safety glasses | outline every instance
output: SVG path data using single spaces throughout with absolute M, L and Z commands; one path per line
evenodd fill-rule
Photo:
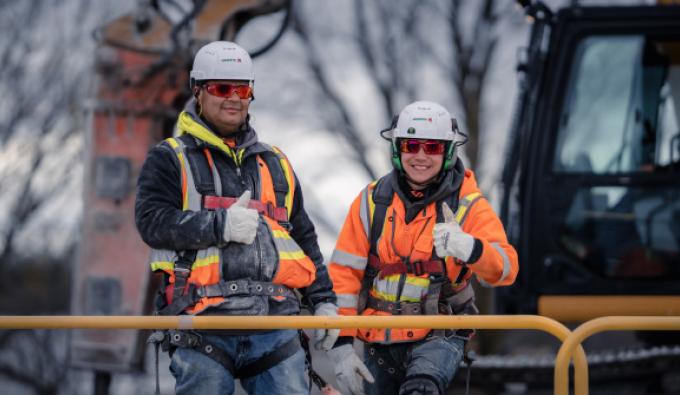
M 248 99 L 252 97 L 253 89 L 248 85 L 235 85 L 227 83 L 211 82 L 204 84 L 206 91 L 211 95 L 222 98 L 230 98 L 235 92 L 240 99 Z
M 400 152 L 405 153 L 415 154 L 420 151 L 421 147 L 427 155 L 433 155 L 444 154 L 446 147 L 446 141 L 436 140 L 405 139 L 400 139 L 399 146 L 400 148 Z

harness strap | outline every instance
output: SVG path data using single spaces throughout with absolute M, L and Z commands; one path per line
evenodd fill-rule
M 192 287 L 191 283 L 187 288 L 187 282 L 191 273 L 193 262 L 196 260 L 197 250 L 188 250 L 179 253 L 173 269 L 175 277 L 175 282 L 173 288 L 173 305 L 175 300 L 184 300 L 191 299 L 190 296 L 192 292 Z M 176 308 L 170 305 L 161 310 L 167 313 L 159 312 L 162 315 L 175 315 L 180 313 L 184 309 L 174 312 Z M 169 313 L 169 311 L 173 311 L 173 313 Z
M 407 273 L 419 276 L 427 273 L 432 274 L 438 274 L 442 275 L 446 273 L 445 265 L 442 260 L 414 261 L 390 263 L 390 264 L 380 261 L 379 257 L 371 254 L 368 259 L 368 264 L 372 266 L 378 273 L 379 278 L 395 274 L 402 274 Z
M 249 208 L 254 209 L 260 213 L 273 219 L 279 222 L 288 222 L 288 214 L 286 206 L 280 206 L 276 207 L 272 204 L 270 202 L 266 203 L 256 200 L 251 199 L 248 204 Z M 226 209 L 232 206 L 238 199 L 233 197 L 207 196 L 207 195 L 203 197 L 203 205 L 205 209 L 212 210 L 222 208 Z
M 414 302 L 394 302 L 382 300 L 369 295 L 367 306 L 369 308 L 390 313 L 394 315 L 422 315 L 423 309 L 422 303 Z
M 228 281 L 222 280 L 215 284 L 207 285 L 195 288 L 197 297 L 223 297 L 225 298 L 237 296 L 251 295 L 262 296 L 281 296 L 294 298 L 295 294 L 291 289 L 283 285 L 266 282 L 255 281 L 247 279 Z
M 381 235 L 386 215 L 387 209 L 392 200 L 393 194 L 393 189 L 386 175 L 377 181 L 372 197 L 375 207 L 373 215 L 369 220 L 371 225 L 370 228 L 369 240 L 370 244 L 369 257 L 373 256 L 377 257 L 377 242 Z M 370 289 L 374 279 L 378 272 L 373 265 L 367 265 L 364 274 L 358 297 L 357 309 L 359 314 L 365 310 L 367 303 Z
M 162 344 L 164 351 L 168 351 L 174 348 L 189 348 L 201 353 L 209 357 L 222 366 L 234 376 L 236 371 L 234 365 L 233 359 L 224 351 L 210 342 L 203 339 L 203 337 L 197 334 L 178 330 L 167 330 Z
M 300 348 L 299 338 L 294 336 L 287 342 L 275 350 L 269 353 L 264 355 L 259 359 L 251 363 L 245 365 L 238 369 L 237 374 L 234 376 L 242 379 L 255 376 L 269 369 L 295 354 Z
M 247 296 L 251 295 L 262 296 L 270 296 L 292 298 L 296 298 L 295 293 L 286 286 L 269 282 L 263 282 L 246 279 L 229 281 L 221 280 L 217 283 L 198 287 L 192 283 L 186 288 L 186 292 L 179 297 L 174 296 L 171 303 L 158 311 L 159 315 L 167 316 L 178 315 L 187 308 L 195 304 L 200 298 L 207 297 L 222 297 Z

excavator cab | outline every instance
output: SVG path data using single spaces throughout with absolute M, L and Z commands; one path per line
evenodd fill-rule
M 537 313 L 568 322 L 579 322 L 602 315 L 663 315 L 680 314 L 680 108 L 680 6 L 622 7 L 568 7 L 554 14 L 542 4 L 533 4 L 535 21 L 527 59 L 520 67 L 522 74 L 521 99 L 511 136 L 512 143 L 503 180 L 504 192 L 501 213 L 512 242 L 518 249 L 522 267 L 516 285 L 497 292 L 499 307 L 506 313 Z

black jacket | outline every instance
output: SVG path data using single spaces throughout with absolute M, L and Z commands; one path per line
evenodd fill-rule
M 223 233 L 226 210 L 182 211 L 181 170 L 176 154 L 167 142 L 162 142 L 149 151 L 138 180 L 135 213 L 137 227 L 144 241 L 152 248 L 180 251 L 202 249 L 212 246 L 220 246 L 223 263 L 223 276 L 225 280 L 245 278 L 263 281 L 271 280 L 273 273 L 262 273 L 263 260 L 278 258 L 270 252 L 271 237 L 265 237 L 266 227 L 262 224 L 258 230 L 256 241 L 250 245 L 223 242 Z M 257 134 L 250 126 L 240 136 L 237 148 L 246 148 L 239 167 L 234 160 L 219 149 L 206 144 L 210 150 L 221 180 L 223 196 L 238 197 L 247 189 L 253 191 L 252 199 L 260 199 L 260 183 L 256 155 L 269 149 L 257 141 Z M 315 230 L 304 208 L 302 192 L 296 176 L 293 206 L 290 217 L 292 227 L 291 236 L 316 266 L 316 279 L 312 285 L 301 290 L 303 297 L 303 304 L 311 307 L 324 302 L 335 303 L 336 299 L 328 273 L 318 246 Z M 295 313 L 290 307 L 270 306 L 270 315 Z M 195 121 L 209 128 L 201 119 L 192 114 L 193 101 L 186 106 Z M 248 265 L 230 266 L 230 270 L 225 270 L 227 262 L 252 262 Z M 181 137 L 185 142 L 195 138 L 185 134 Z

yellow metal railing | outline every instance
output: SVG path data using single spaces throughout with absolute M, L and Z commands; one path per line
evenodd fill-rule
M 568 395 L 569 391 L 569 379 L 568 372 L 569 362 L 574 351 L 578 349 L 577 355 L 581 353 L 582 348 L 581 343 L 587 338 L 592 335 L 600 332 L 616 330 L 680 330 L 680 317 L 622 316 L 611 316 L 598 318 L 585 322 L 576 329 L 564 340 L 556 358 L 554 376 L 554 395 Z M 588 395 L 588 382 L 587 371 L 585 371 L 585 376 L 581 377 L 584 381 L 582 385 L 578 383 L 578 374 L 575 378 L 576 382 L 575 389 L 575 395 Z
M 459 328 L 490 329 L 519 329 L 540 330 L 551 334 L 563 342 L 572 334 L 564 325 L 550 318 L 532 315 L 478 315 L 476 316 L 387 316 L 381 317 L 351 316 L 326 317 L 304 316 L 184 316 L 163 317 L 155 316 L 0 316 L 0 329 L 303 329 L 326 328 L 429 328 L 436 329 Z M 574 354 L 575 387 L 587 393 L 588 367 L 584 351 L 580 344 L 571 348 L 566 360 L 568 367 L 569 359 Z M 568 377 L 560 377 L 560 383 L 568 382 Z M 568 374 L 560 370 L 559 375 Z M 557 369 L 554 377 L 558 377 Z

